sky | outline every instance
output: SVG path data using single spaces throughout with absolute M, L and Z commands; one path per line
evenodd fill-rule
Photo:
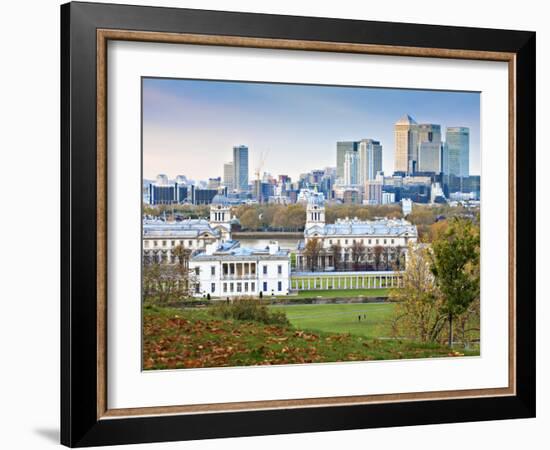
M 211 177 L 223 176 L 223 164 L 232 160 L 232 147 L 240 144 L 249 146 L 249 180 L 254 179 L 254 173 L 263 156 L 261 171 L 274 175 L 285 174 L 296 180 L 299 174 L 336 165 L 336 141 L 370 138 L 380 141 L 383 147 L 383 169 L 386 174 L 392 174 L 394 165 L 394 123 L 407 113 L 419 123 L 441 124 L 443 140 L 446 127 L 463 126 L 470 128 L 470 175 L 480 174 L 480 93 L 443 91 L 244 82 L 176 79 L 143 78 L 143 177 L 152 180 L 161 172 L 171 178 L 182 175 L 195 180 L 206 180 Z

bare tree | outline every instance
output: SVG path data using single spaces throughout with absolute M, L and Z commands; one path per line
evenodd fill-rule
M 373 248 L 374 258 L 374 262 L 375 270 L 379 270 L 381 266 L 382 255 L 383 251 L 383 247 L 379 245 L 378 245 Z
M 335 270 L 338 271 L 341 269 L 342 261 L 342 249 L 341 245 L 337 242 L 336 242 L 331 245 L 330 250 L 331 253 L 333 257 L 333 265 Z
M 366 249 L 365 248 L 364 244 L 360 241 L 355 241 L 352 243 L 351 250 L 351 256 L 354 269 L 354 270 L 358 270 L 361 262 L 364 258 Z
M 314 272 L 318 266 L 319 255 L 322 249 L 322 242 L 317 238 L 315 237 L 308 240 L 305 246 L 304 253 L 305 258 L 306 256 L 306 263 L 310 271 Z
M 144 302 L 148 303 L 165 304 L 181 300 L 191 296 L 196 282 L 196 277 L 194 273 L 189 270 L 189 259 L 192 252 L 180 245 L 173 249 L 173 255 L 175 258 L 175 264 L 164 264 L 156 262 L 149 264 L 143 266 L 143 282 L 142 289 Z
M 404 252 L 403 247 L 399 246 L 398 246 L 394 248 L 394 260 L 393 262 L 394 270 L 400 271 L 404 266 Z

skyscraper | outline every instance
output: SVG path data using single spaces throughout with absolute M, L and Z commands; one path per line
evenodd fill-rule
M 446 139 L 443 156 L 444 162 L 444 173 L 448 175 L 454 175 L 462 177 L 466 177 L 469 176 L 469 128 L 465 127 L 448 127 L 446 131 Z
M 399 172 L 411 173 L 416 170 L 418 134 L 418 123 L 410 116 L 405 114 L 395 125 L 394 131 L 395 143 L 395 156 L 394 171 Z
M 364 203 L 371 205 L 375 205 L 382 204 L 382 197 L 383 177 L 380 179 L 375 179 L 367 180 L 365 184 L 365 190 Z
M 416 168 L 416 172 L 428 172 L 441 173 L 441 127 L 437 124 L 420 124 L 417 126 L 418 132 L 417 157 Z
M 337 144 L 336 179 L 339 180 L 343 180 L 344 176 L 344 171 L 345 155 L 346 153 L 357 152 L 358 147 L 359 143 L 356 141 L 338 141 Z
M 233 147 L 233 181 L 235 189 L 241 192 L 248 190 L 248 147 L 244 145 L 241 145 Z
M 224 176 L 223 177 L 223 182 L 224 184 L 228 189 L 230 191 L 234 189 L 234 171 L 233 162 L 229 162 L 224 164 L 223 171 Z
M 357 183 L 363 185 L 369 180 L 374 180 L 378 172 L 382 172 L 382 147 L 379 142 L 371 139 L 364 139 L 359 142 L 358 157 L 358 178 Z
M 418 159 L 417 172 L 426 172 L 441 173 L 441 142 L 421 142 L 418 147 Z
M 418 135 L 418 143 L 428 142 L 433 143 L 441 143 L 441 126 L 437 124 L 424 124 L 426 123 L 417 125 Z
M 358 185 L 358 156 L 357 152 L 349 152 L 345 153 L 344 164 L 344 184 L 348 186 L 354 185 Z

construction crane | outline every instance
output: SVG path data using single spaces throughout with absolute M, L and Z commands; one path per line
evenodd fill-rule
M 269 150 L 263 151 L 265 150 L 261 150 L 259 155 L 259 159 L 258 160 L 255 168 L 255 172 L 256 180 L 260 180 L 260 174 L 264 165 L 265 161 L 266 161 Z

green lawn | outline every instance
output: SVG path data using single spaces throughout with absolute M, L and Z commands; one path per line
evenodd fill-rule
M 391 335 L 390 322 L 395 306 L 389 303 L 373 303 L 367 304 L 359 303 L 357 304 L 323 304 L 305 305 L 271 306 L 277 310 L 284 310 L 291 323 L 295 328 L 314 331 L 337 333 L 348 333 L 369 338 L 389 337 Z M 358 316 L 362 316 L 360 322 Z
M 291 295 L 292 298 L 304 298 L 327 297 L 331 298 L 335 297 L 346 298 L 363 296 L 364 297 L 386 297 L 390 294 L 390 289 L 383 289 L 354 289 L 340 290 L 336 289 L 320 290 L 309 290 L 300 291 L 296 294 Z

